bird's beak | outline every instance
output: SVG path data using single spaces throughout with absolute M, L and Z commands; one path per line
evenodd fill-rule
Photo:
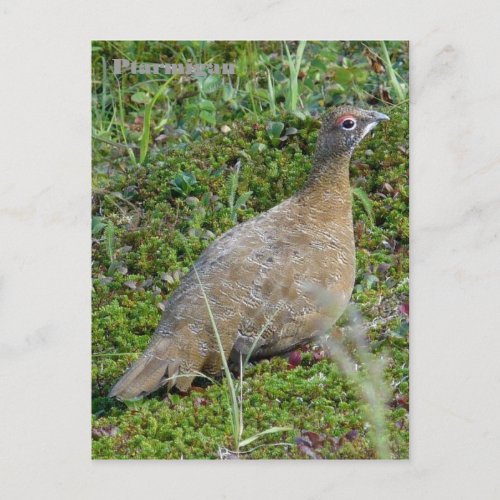
M 390 119 L 386 114 L 376 111 L 371 111 L 370 113 L 374 121 L 377 122 L 390 120 Z
M 364 131 L 363 130 L 362 138 L 364 137 L 378 125 L 381 121 L 386 121 L 391 119 L 386 115 L 380 112 L 371 110 L 367 113 L 369 113 L 370 120 Z

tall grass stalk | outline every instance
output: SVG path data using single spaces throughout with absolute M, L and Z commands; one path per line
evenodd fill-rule
M 275 93 L 274 84 L 272 78 L 271 73 L 268 69 L 267 72 L 267 81 L 268 85 L 269 101 L 270 111 L 273 117 L 276 116 L 276 110 Z
M 297 48 L 296 56 L 294 61 L 290 53 L 288 46 L 285 41 L 284 44 L 287 56 L 290 74 L 289 83 L 289 94 L 286 102 L 288 110 L 292 112 L 296 111 L 299 97 L 298 86 L 298 78 L 303 54 L 307 41 L 300 41 Z
M 216 340 L 220 354 L 224 373 L 224 379 L 227 386 L 230 406 L 229 406 L 231 418 L 233 439 L 234 444 L 239 451 L 242 432 L 240 412 L 241 412 L 235 387 L 233 380 L 227 361 L 220 334 L 218 330 L 212 310 L 195 265 L 193 267 L 207 310 L 211 324 Z
M 247 202 L 251 195 L 253 191 L 248 191 L 243 193 L 236 199 L 239 177 L 239 173 L 241 165 L 240 161 L 238 160 L 235 166 L 235 170 L 230 175 L 228 181 L 228 205 L 230 212 L 230 218 L 233 224 L 237 224 L 237 210 L 243 206 Z
M 337 364 L 347 379 L 353 383 L 360 399 L 366 403 L 365 418 L 370 425 L 369 430 L 370 439 L 374 447 L 377 458 L 384 459 L 391 458 L 388 442 L 388 434 L 386 412 L 386 405 L 389 398 L 389 390 L 384 379 L 385 355 L 377 357 L 370 351 L 366 334 L 361 314 L 351 305 L 347 310 L 348 324 L 345 330 L 345 337 L 341 340 L 337 340 L 330 336 L 325 345 L 330 356 Z M 351 352 L 347 349 L 348 344 L 352 348 Z
M 132 149 L 128 144 L 126 131 L 125 128 L 125 116 L 123 104 L 123 100 L 121 87 L 117 77 L 117 82 L 118 109 L 119 119 L 117 125 L 123 138 L 123 142 L 125 146 L 130 159 L 133 165 L 137 168 L 137 161 L 134 153 Z M 114 99 L 112 101 L 115 114 L 116 114 L 116 108 L 115 104 Z
M 150 134 L 151 118 L 152 110 L 156 102 L 160 96 L 162 96 L 170 83 L 174 78 L 174 76 L 172 76 L 163 83 L 150 101 L 146 106 L 144 114 L 143 130 L 140 141 L 140 164 L 144 163 L 148 153 L 149 147 Z
M 239 160 L 235 166 L 234 172 L 229 175 L 228 184 L 229 191 L 228 196 L 228 205 L 230 212 L 230 217 L 232 222 L 236 224 L 236 217 L 235 202 L 238 183 L 240 164 Z
M 273 433 L 291 431 L 292 427 L 272 427 L 247 438 L 242 441 L 242 436 L 244 427 L 243 422 L 243 376 L 244 368 L 248 361 L 249 355 L 243 365 L 241 355 L 240 358 L 240 375 L 239 388 L 234 384 L 233 377 L 229 368 L 219 331 L 207 296 L 204 289 L 199 275 L 195 265 L 193 265 L 189 252 L 186 248 L 190 260 L 206 306 L 212 328 L 215 336 L 221 359 L 228 398 L 228 404 L 231 417 L 231 427 L 235 451 L 238 455 L 241 449 L 251 443 L 263 436 Z M 250 354 L 254 350 L 260 338 L 271 322 L 273 317 L 267 321 L 259 333 L 251 347 Z
M 106 109 L 109 103 L 113 104 L 111 86 L 108 79 L 106 61 L 104 57 L 102 57 L 101 95 L 99 96 L 97 90 L 93 90 L 92 123 L 92 138 L 104 142 L 108 141 L 103 136 L 110 137 L 110 131 L 115 123 L 116 119 L 116 111 L 115 106 L 111 106 L 112 110 L 112 116 L 109 118 L 106 117 Z M 114 145 L 119 144 L 108 139 L 110 145 Z
M 367 194 L 363 189 L 359 187 L 351 188 L 352 195 L 358 199 L 359 199 L 365 211 L 368 216 L 371 227 L 374 225 L 373 205 L 370 199 Z
M 102 68 L 101 83 L 101 93 L 100 97 L 97 90 L 92 90 L 93 103 L 92 108 L 92 120 L 93 130 L 97 130 L 101 133 L 104 131 L 105 111 L 107 96 L 108 94 L 109 84 L 107 80 L 106 65 L 106 61 L 103 56 L 101 59 Z M 93 87 L 96 85 L 93 81 Z
M 111 265 L 114 261 L 115 247 L 115 226 L 111 221 L 106 224 L 106 226 L 104 229 L 104 237 L 106 252 L 108 256 Z
M 382 53 L 381 57 L 383 61 L 388 74 L 391 85 L 394 91 L 397 96 L 398 103 L 403 102 L 406 98 L 406 94 L 400 83 L 398 79 L 395 71 L 392 65 L 388 51 L 386 45 L 384 41 L 380 41 Z
M 102 60 L 102 87 L 101 104 L 100 108 L 101 118 L 101 123 L 103 122 L 104 114 L 106 106 L 107 96 L 108 94 L 109 84 L 107 76 L 107 69 L 106 58 L 102 56 L 101 62 Z

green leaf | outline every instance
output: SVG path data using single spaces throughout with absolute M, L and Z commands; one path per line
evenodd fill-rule
M 182 172 L 176 176 L 170 183 L 174 191 L 179 194 L 186 196 L 192 191 L 194 186 L 197 184 L 197 180 L 195 174 L 190 172 Z
M 251 154 L 260 153 L 267 149 L 267 147 L 265 144 L 256 142 L 257 143 L 253 143 L 250 149 Z
M 253 193 L 252 191 L 249 191 L 242 194 L 238 197 L 234 203 L 234 208 L 239 208 L 245 204 Z
M 306 115 L 302 112 L 297 110 L 292 112 L 294 113 L 293 114 L 302 121 L 304 121 L 306 119 Z
M 232 99 L 234 93 L 232 85 L 226 84 L 223 86 L 223 90 L 222 99 L 226 102 Z
M 356 83 L 361 84 L 366 83 L 367 80 L 369 75 L 368 72 L 360 68 L 356 68 L 352 70 L 353 78 L 355 79 Z
M 284 128 L 284 124 L 281 122 L 269 122 L 267 125 L 266 129 L 270 138 L 274 139 L 278 139 L 281 135 L 282 132 Z
M 255 88 L 254 91 L 254 95 L 262 100 L 267 101 L 269 100 L 269 95 L 268 90 L 267 90 L 260 88 Z
M 150 102 L 150 97 L 147 93 L 143 92 L 136 92 L 131 96 L 131 100 L 136 103 L 141 104 L 145 104 Z
M 209 124 L 215 125 L 216 123 L 215 113 L 207 111 L 206 110 L 202 110 L 200 113 L 200 118 L 206 122 L 211 123 Z
M 377 277 L 377 276 L 371 274 L 367 276 L 366 277 L 366 289 L 369 290 L 373 289 L 379 281 L 379 280 Z
M 400 338 L 404 338 L 408 336 L 409 332 L 409 323 L 405 321 L 399 327 L 397 331 L 393 332 L 392 331 L 392 336 L 395 337 Z
M 351 82 L 353 77 L 352 73 L 349 69 L 343 68 L 337 68 L 335 72 L 335 81 L 341 85 L 345 85 Z
M 97 216 L 93 216 L 92 219 L 92 229 L 91 231 L 93 236 L 97 236 L 106 226 L 106 222 L 103 222 L 103 217 Z
M 203 80 L 202 85 L 202 90 L 205 94 L 209 94 L 214 92 L 218 90 L 218 89 L 221 85 L 221 79 L 219 76 L 213 75 L 209 75 Z
M 216 108 L 213 102 L 209 100 L 203 99 L 199 101 L 199 108 L 202 110 L 211 111 L 211 112 L 215 111 Z
M 317 58 L 310 62 L 312 63 L 310 64 L 311 68 L 313 68 L 317 69 L 324 73 L 328 72 L 327 71 L 327 67 L 326 64 L 322 61 L 319 59 Z

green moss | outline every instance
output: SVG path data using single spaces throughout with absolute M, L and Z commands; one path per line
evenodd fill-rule
M 217 383 L 183 397 L 172 393 L 166 400 L 154 396 L 128 407 L 106 397 L 111 386 L 148 343 L 161 315 L 160 305 L 177 286 L 179 277 L 191 267 L 184 247 L 187 240 L 191 254 L 195 259 L 215 236 L 223 233 L 232 226 L 228 203 L 228 180 L 236 161 L 241 160 L 238 194 L 253 191 L 246 205 L 238 210 L 238 221 L 245 220 L 289 197 L 306 180 L 319 124 L 310 117 L 302 121 L 293 115 L 280 115 L 281 122 L 299 131 L 275 147 L 264 130 L 269 117 L 264 115 L 235 121 L 228 136 L 216 131 L 204 131 L 201 140 L 183 148 L 170 147 L 153 152 L 148 163 L 133 168 L 124 157 L 108 158 L 94 167 L 94 213 L 114 226 L 111 260 L 103 232 L 93 235 L 93 359 L 93 458 L 217 458 L 220 449 L 233 447 L 225 389 Z M 354 199 L 354 214 L 357 245 L 357 275 L 353 299 L 370 325 L 369 334 L 374 353 L 383 349 L 390 361 L 385 374 L 393 392 L 392 401 L 399 395 L 408 396 L 408 341 L 405 318 L 398 308 L 408 300 L 408 135 L 407 108 L 390 108 L 391 121 L 362 143 L 353 160 L 351 175 L 353 184 L 364 189 L 373 204 L 373 226 L 359 200 Z M 316 362 L 310 353 L 306 353 L 300 366 L 292 370 L 281 357 L 257 364 L 246 371 L 244 385 L 244 438 L 274 426 L 292 426 L 293 432 L 266 435 L 257 444 L 268 444 L 248 454 L 248 458 L 308 458 L 296 443 L 304 429 L 330 438 L 316 453 L 323 458 L 371 458 L 376 454 L 366 426 L 365 409 L 355 389 L 331 361 Z M 408 457 L 408 411 L 398 403 L 387 408 L 391 452 L 396 459 Z M 176 178 L 183 173 L 193 175 L 189 186 L 177 191 Z M 261 152 L 251 150 L 256 141 L 267 146 Z M 352 431 L 358 432 L 354 440 L 344 438 Z

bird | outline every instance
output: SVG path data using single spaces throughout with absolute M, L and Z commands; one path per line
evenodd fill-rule
M 198 374 L 215 375 L 221 372 L 222 356 L 229 360 L 250 354 L 252 361 L 286 353 L 325 335 L 341 316 L 350 301 L 355 279 L 355 249 L 349 167 L 352 154 L 356 146 L 378 123 L 390 119 L 385 113 L 343 105 L 327 110 L 322 119 L 309 176 L 304 185 L 294 195 L 267 211 L 234 227 L 217 238 L 199 257 L 166 302 L 164 312 L 147 348 L 111 389 L 109 396 L 122 400 L 132 400 L 144 397 L 164 386 L 187 392 Z M 214 323 L 220 339 L 218 344 Z

